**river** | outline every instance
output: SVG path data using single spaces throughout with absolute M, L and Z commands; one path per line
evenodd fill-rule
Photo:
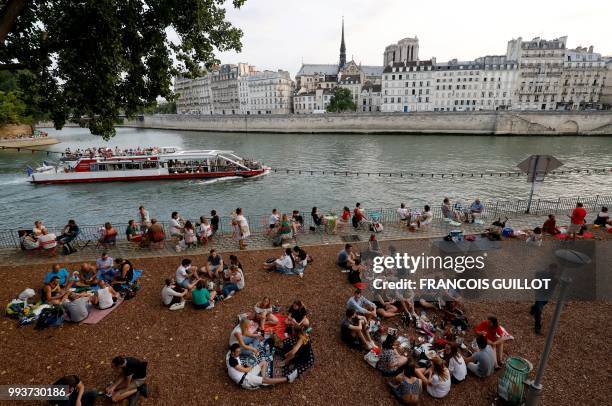
M 0 225 L 1 229 L 30 226 L 34 219 L 43 219 L 47 225 L 63 225 L 68 218 L 75 218 L 81 224 L 98 224 L 107 220 L 122 223 L 136 216 L 138 206 L 144 204 L 154 217 L 166 221 L 174 209 L 187 218 L 208 214 L 213 207 L 223 216 L 242 206 L 247 214 L 264 214 L 274 207 L 284 210 L 295 208 L 308 209 L 314 205 L 325 208 L 353 207 L 358 200 L 366 207 L 394 207 L 403 201 L 413 208 L 428 203 L 438 205 L 445 196 L 465 202 L 479 196 L 484 202 L 501 199 L 525 199 L 528 195 L 530 186 L 524 177 L 446 178 L 442 179 L 365 176 L 355 177 L 275 173 L 256 179 L 212 182 L 200 180 L 59 185 L 32 185 L 27 182 L 25 171 L 27 165 L 38 166 L 46 156 L 39 153 L 0 151 Z M 612 137 L 552 137 L 409 135 L 314 134 L 260 134 L 216 133 L 119 128 L 116 136 L 108 144 L 81 128 L 67 128 L 61 131 L 48 130 L 50 135 L 58 138 L 62 143 L 48 147 L 51 151 L 106 145 L 110 147 L 163 146 L 176 146 L 187 149 L 230 149 L 242 156 L 251 157 L 277 168 L 327 169 L 341 171 L 384 172 L 399 171 L 420 173 L 475 172 L 515 172 L 517 164 L 532 154 L 549 154 L 558 158 L 566 168 L 612 168 Z M 550 176 L 536 188 L 536 197 L 612 195 L 612 175 L 565 174 Z

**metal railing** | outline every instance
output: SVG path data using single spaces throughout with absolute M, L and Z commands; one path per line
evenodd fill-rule
M 583 197 L 562 197 L 555 199 L 533 199 L 529 215 L 570 214 L 578 202 L 582 202 L 590 215 L 599 212 L 602 206 L 612 207 L 612 196 L 598 196 Z M 517 200 L 490 201 L 482 200 L 484 208 L 481 218 L 492 221 L 500 217 L 509 216 L 524 215 L 527 207 L 527 200 Z M 399 222 L 398 208 L 370 208 L 365 210 L 368 215 L 385 225 L 394 224 Z M 2 229 L 0 233 L 0 248 L 20 248 L 19 229 Z M 269 213 L 245 216 L 249 224 L 251 233 L 264 233 L 268 228 Z M 80 230 L 79 239 L 83 240 L 98 241 L 103 224 L 98 225 L 79 225 Z M 220 218 L 218 234 L 229 235 L 232 231 L 231 216 L 224 216 Z M 118 232 L 117 241 L 126 241 L 126 236 L 127 220 L 125 224 L 112 224 Z M 314 225 L 310 213 L 310 209 L 300 211 L 304 221 L 304 225 L 306 229 Z M 434 219 L 441 220 L 442 216 L 441 206 L 430 204 Z M 341 210 L 319 208 L 319 214 L 323 215 L 330 214 L 341 215 Z M 49 231 L 59 236 L 64 226 L 47 226 Z M 167 238 L 170 238 L 168 222 L 158 222 L 164 229 Z M 191 220 L 195 226 L 199 216 L 186 216 L 184 220 Z M 412 207 L 413 211 L 423 211 L 422 207 Z M 32 226 L 26 226 L 21 229 L 28 229 Z M 292 210 L 287 210 L 286 213 L 290 214 Z

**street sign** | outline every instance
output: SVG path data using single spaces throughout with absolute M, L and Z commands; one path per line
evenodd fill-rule
M 528 175 L 527 182 L 543 182 L 545 174 L 554 170 L 563 165 L 564 164 L 554 157 L 550 155 L 533 155 L 520 163 L 517 167 Z
M 545 175 L 563 165 L 561 162 L 551 155 L 533 155 L 518 164 L 518 168 L 527 173 L 528 177 L 527 181 L 532 184 L 528 202 L 527 204 L 526 213 L 529 214 L 531 206 L 535 185 L 536 182 L 543 182 Z

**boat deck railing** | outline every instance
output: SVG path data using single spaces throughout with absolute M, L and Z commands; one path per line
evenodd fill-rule
M 551 214 L 562 215 L 569 215 L 578 202 L 582 202 L 589 214 L 589 218 L 596 216 L 602 206 L 612 207 L 612 196 L 601 196 L 597 195 L 586 198 L 578 197 L 561 197 L 557 199 L 533 199 L 529 215 L 538 216 Z M 493 201 L 481 200 L 484 207 L 481 218 L 488 224 L 499 218 L 525 216 L 528 200 L 515 200 Z M 384 226 L 399 223 L 400 219 L 396 208 L 367 208 L 366 212 L 370 218 L 379 222 Z M 29 229 L 33 227 L 29 224 L 19 229 L 0 229 L 0 248 L 20 248 L 19 230 Z M 270 214 L 245 215 L 252 233 L 264 233 L 268 228 L 268 221 Z M 104 224 L 90 225 L 79 225 L 80 230 L 79 239 L 85 241 L 97 241 Z M 231 216 L 222 216 L 220 220 L 218 232 L 222 234 L 232 234 Z M 126 217 L 125 223 L 111 222 L 118 233 L 117 240 L 126 240 L 126 233 L 127 223 L 130 218 Z M 299 210 L 304 220 L 304 226 L 307 230 L 313 224 L 309 209 Z M 434 219 L 442 219 L 441 206 L 430 204 Z M 322 215 L 332 214 L 340 216 L 342 210 L 334 209 L 326 209 L 320 207 L 318 212 Z M 196 225 L 201 214 L 191 213 L 182 219 L 193 221 L 191 222 Z M 64 226 L 46 226 L 49 232 L 60 235 Z M 166 237 L 170 240 L 169 227 L 169 222 L 158 221 L 163 227 L 166 233 Z M 422 212 L 422 207 L 412 207 L 413 211 Z M 289 209 L 281 212 L 289 215 L 293 209 Z M 566 219 L 560 218 L 559 222 L 564 224 Z

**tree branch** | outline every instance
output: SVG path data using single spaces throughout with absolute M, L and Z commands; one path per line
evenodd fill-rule
M 25 7 L 28 0 L 8 0 L 4 8 L 1 13 L 0 22 L 0 43 L 4 43 L 7 35 L 13 28 L 17 19 Z

